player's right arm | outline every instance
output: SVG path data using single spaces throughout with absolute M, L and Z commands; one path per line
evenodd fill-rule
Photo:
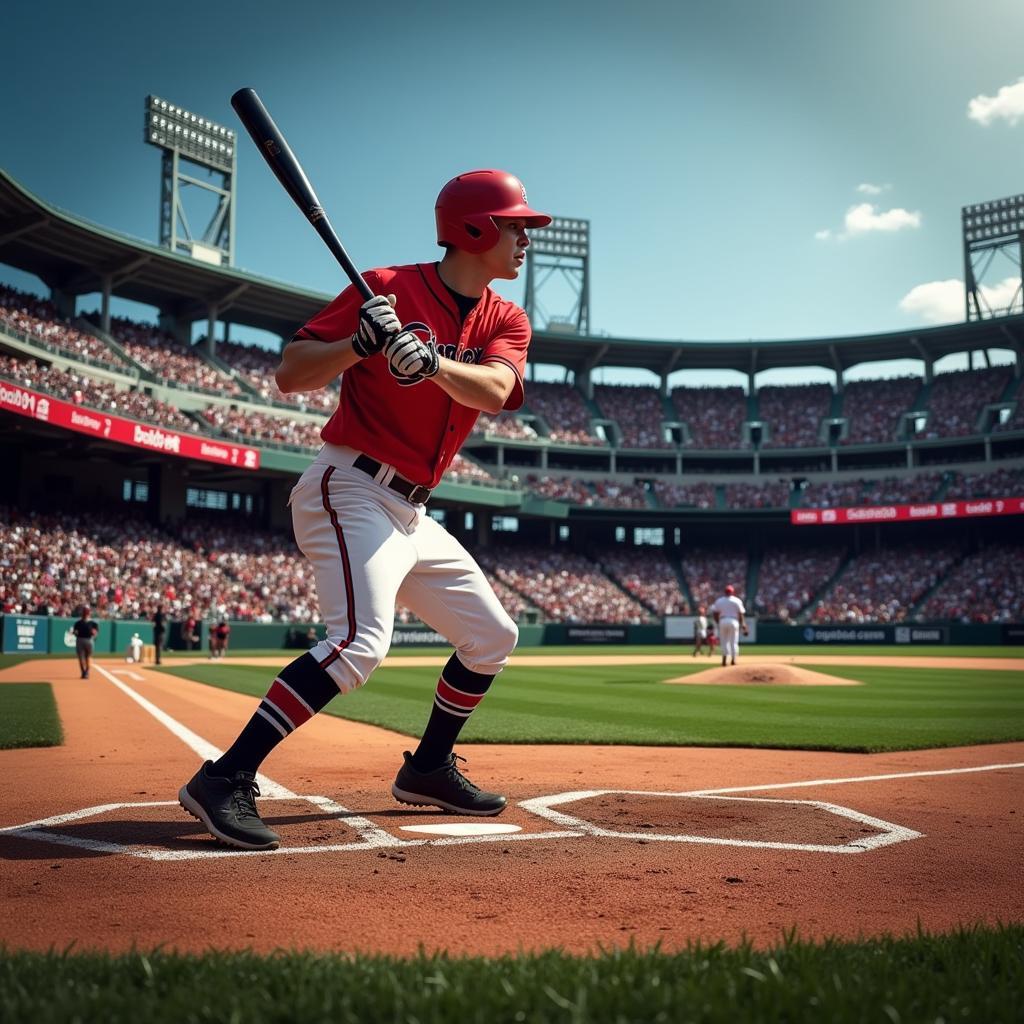
M 325 386 L 362 358 L 353 347 L 354 336 L 334 342 L 327 342 L 315 338 L 298 335 L 284 348 L 281 362 L 275 373 L 275 378 L 278 388 L 284 393 L 313 391 Z

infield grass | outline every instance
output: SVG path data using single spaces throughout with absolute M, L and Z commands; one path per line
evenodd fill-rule
M 63 733 L 54 698 L 51 684 L 46 682 L 28 682 L 24 683 L 7 683 L 0 685 L 0 749 L 57 746 L 63 744 Z
M 876 752 L 1024 740 L 1024 672 L 808 665 L 812 669 L 861 682 L 859 687 L 665 685 L 664 680 L 708 668 L 706 661 L 677 665 L 531 667 L 525 662 L 513 663 L 498 678 L 478 712 L 468 722 L 461 737 L 465 742 L 733 746 Z M 419 736 L 427 720 L 438 669 L 395 665 L 377 669 L 368 685 L 329 704 L 325 712 L 413 736 Z M 219 663 L 164 668 L 164 672 L 262 698 L 273 676 L 270 668 Z
M 488 959 L 424 954 L 408 959 L 304 953 L 177 955 L 161 952 L 122 955 L 0 952 L 0 1020 L 38 1022 L 104 1021 L 108 1024 L 243 1021 L 250 1024 L 291 1020 L 307 1022 L 415 1022 L 423 1024 L 526 1022 L 530 1024 L 659 1022 L 818 1021 L 842 1024 L 956 1021 L 1001 1024 L 1020 1021 L 1020 997 L 1024 987 L 1024 928 L 1014 925 L 864 942 L 801 942 L 791 937 L 771 950 L 694 945 L 677 954 L 630 949 L 581 958 L 555 952 Z

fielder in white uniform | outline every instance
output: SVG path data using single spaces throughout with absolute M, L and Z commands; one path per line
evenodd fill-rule
M 712 613 L 716 623 L 718 623 L 722 655 L 722 665 L 736 664 L 738 655 L 740 630 L 746 636 L 749 631 L 745 621 L 745 608 L 741 600 L 735 596 L 735 588 L 731 585 L 726 585 L 723 596 L 718 598 L 712 606 Z

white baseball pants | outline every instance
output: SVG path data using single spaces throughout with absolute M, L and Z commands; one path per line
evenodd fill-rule
M 738 658 L 739 650 L 739 635 L 740 629 L 738 620 L 730 618 L 720 620 L 720 637 L 722 657 L 731 660 Z
M 491 676 L 502 670 L 518 640 L 518 628 L 501 605 L 483 573 L 467 550 L 426 512 L 425 506 L 412 504 L 385 484 L 394 476 L 394 467 L 383 466 L 375 479 L 352 465 L 360 452 L 327 443 L 293 489 L 289 500 L 297 543 L 312 565 L 327 636 L 310 651 L 344 693 L 362 685 L 387 654 L 391 641 L 396 604 L 399 599 L 425 623 L 452 642 L 464 667 Z

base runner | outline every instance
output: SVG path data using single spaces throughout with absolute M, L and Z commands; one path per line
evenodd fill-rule
M 258 816 L 256 772 L 271 750 L 336 696 L 363 685 L 388 652 L 398 600 L 456 647 L 439 678 L 427 727 L 415 751 L 406 753 L 391 790 L 397 801 L 471 815 L 494 816 L 505 808 L 506 797 L 478 789 L 459 769 L 454 741 L 516 645 L 519 632 L 469 552 L 426 512 L 425 504 L 482 411 L 493 414 L 523 405 L 523 374 L 531 331 L 525 311 L 491 291 L 490 281 L 517 278 L 529 243 L 527 229 L 550 224 L 551 218 L 530 208 L 520 180 L 497 169 L 461 174 L 443 187 L 435 205 L 438 244 L 446 249 L 441 262 L 376 269 L 363 275 L 377 296 L 366 303 L 350 286 L 301 329 L 285 349 L 275 379 L 284 393 L 318 390 L 342 374 L 339 406 L 321 433 L 325 444 L 293 490 L 290 500 L 296 541 L 314 568 L 327 637 L 283 669 L 235 743 L 215 762 L 206 762 L 178 794 L 181 805 L 226 844 L 247 849 L 276 849 L 280 839 Z

